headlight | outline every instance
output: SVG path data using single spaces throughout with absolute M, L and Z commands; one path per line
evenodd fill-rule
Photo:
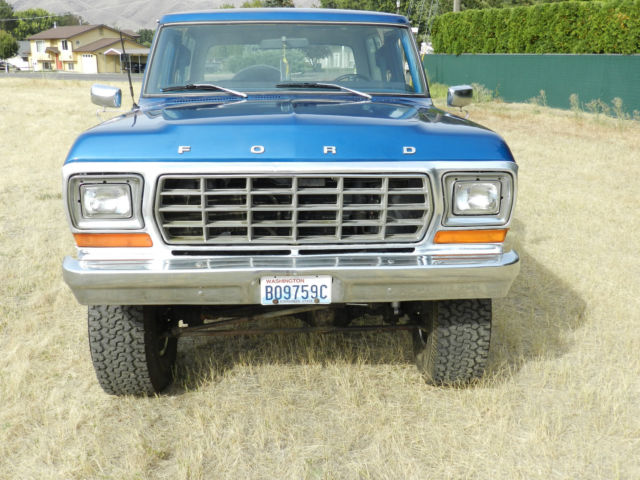
M 142 190 L 143 183 L 142 178 L 136 175 L 80 175 L 69 178 L 67 197 L 71 219 L 74 226 L 79 229 L 96 229 L 100 230 L 129 229 L 138 229 L 144 226 L 141 214 Z
M 487 182 L 469 181 L 457 181 L 454 185 L 453 213 L 456 215 L 494 215 L 500 212 L 500 193 L 501 187 L 500 182 L 496 181 Z
M 491 226 L 504 225 L 509 221 L 514 195 L 514 184 L 513 177 L 507 172 L 476 173 L 472 172 L 454 172 L 444 175 L 445 208 L 446 210 L 443 219 L 444 226 Z
M 107 218 L 112 219 L 121 218 L 130 218 L 132 214 L 131 197 L 131 190 L 128 184 L 101 184 L 99 185 L 81 185 L 80 190 L 82 213 L 83 218 Z

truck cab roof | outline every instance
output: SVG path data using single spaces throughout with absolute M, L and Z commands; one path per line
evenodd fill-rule
M 174 13 L 168 14 L 159 19 L 159 24 L 165 24 L 191 22 L 197 23 L 204 22 L 234 22 L 261 21 L 332 22 L 368 23 L 409 26 L 409 21 L 404 16 L 381 12 L 372 12 L 332 9 L 269 8 L 260 9 L 240 8 L 238 9 L 224 9 L 205 11 Z

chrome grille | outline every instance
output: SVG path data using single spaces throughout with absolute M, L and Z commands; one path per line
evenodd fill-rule
M 428 177 L 420 174 L 384 175 L 288 175 L 266 176 L 173 175 L 160 177 L 155 202 L 156 219 L 165 241 L 170 244 L 201 245 L 292 244 L 415 243 L 423 238 L 431 213 L 431 200 Z

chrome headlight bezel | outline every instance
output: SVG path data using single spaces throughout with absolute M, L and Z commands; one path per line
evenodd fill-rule
M 68 206 L 71 220 L 74 227 L 78 229 L 97 230 L 127 230 L 144 228 L 144 224 L 141 212 L 143 187 L 143 180 L 141 176 L 133 174 L 116 174 L 112 175 L 102 174 L 94 175 L 75 175 L 69 178 L 68 185 Z M 83 203 L 83 194 L 89 190 L 98 190 L 101 185 L 109 187 L 119 187 L 124 194 L 128 194 L 130 203 L 130 211 L 123 214 L 107 213 L 89 214 L 86 207 Z
M 445 206 L 445 211 L 443 217 L 443 225 L 448 226 L 460 227 L 479 226 L 503 226 L 509 222 L 513 205 L 514 195 L 514 181 L 512 175 L 508 172 L 449 172 L 443 176 L 443 182 Z M 477 210 L 470 213 L 460 213 L 456 207 L 456 195 L 465 190 L 460 186 L 469 186 L 474 184 L 483 184 L 496 187 L 498 196 L 497 203 L 486 214 Z

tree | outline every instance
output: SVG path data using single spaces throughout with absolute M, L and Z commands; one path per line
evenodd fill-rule
M 14 14 L 13 7 L 4 0 L 0 0 L 0 30 L 3 30 L 7 32 L 11 32 L 15 28 L 16 20 L 8 20 L 13 18 Z
M 264 0 L 264 6 L 267 7 L 287 7 L 291 8 L 295 7 L 293 0 Z
M 321 0 L 320 3 L 322 8 L 334 8 L 345 9 L 360 10 L 381 11 L 395 13 L 397 9 L 396 0 Z
M 56 24 L 59 26 L 64 26 L 83 25 L 88 23 L 80 16 L 68 12 L 61 15 L 55 17 Z
M 295 7 L 293 0 L 249 0 L 244 2 L 241 6 L 243 8 L 253 8 L 276 7 L 288 7 L 292 8 Z
M 4 59 L 14 57 L 18 51 L 18 44 L 11 34 L 3 30 L 0 30 L 0 59 Z
M 397 13 L 397 7 L 396 0 L 320 0 L 320 6 L 323 8 L 331 8 L 357 10 L 366 10 L 393 13 Z M 405 15 L 409 14 L 409 18 L 414 26 L 417 26 L 421 20 L 418 16 L 418 10 L 420 5 L 425 5 L 419 0 L 402 0 L 400 8 L 400 13 Z M 440 0 L 440 10 L 443 11 L 443 5 L 447 2 L 452 3 L 452 0 Z M 452 11 L 450 5 L 447 11 Z
M 13 33 L 14 37 L 18 40 L 23 40 L 30 36 L 42 31 L 52 28 L 54 23 L 55 19 L 49 12 L 43 9 L 27 9 L 27 10 L 15 12 L 14 16 L 19 19 Z
M 0 19 L 5 19 L 13 17 L 13 7 L 5 0 L 0 0 Z
M 330 8 L 377 11 L 396 13 L 397 9 L 395 0 L 320 0 L 320 6 L 324 8 Z M 517 6 L 531 5 L 541 3 L 551 3 L 565 0 L 460 0 L 460 10 L 495 8 L 505 8 Z M 408 16 L 411 22 L 414 27 L 421 27 L 421 34 L 425 22 L 430 2 L 424 2 L 420 0 L 401 0 L 400 13 Z M 438 0 L 437 14 L 439 15 L 453 11 L 454 0 Z
M 55 15 L 43 9 L 38 8 L 15 12 L 13 16 L 17 19 L 15 26 L 11 32 L 17 40 L 23 40 L 32 35 L 51 28 L 55 25 L 60 26 L 81 25 L 85 23 L 82 17 L 68 12 L 61 15 Z
M 150 29 L 141 29 L 136 32 L 140 35 L 140 36 L 138 40 L 139 43 L 146 46 L 146 47 L 150 47 L 153 39 L 154 34 L 154 30 Z

